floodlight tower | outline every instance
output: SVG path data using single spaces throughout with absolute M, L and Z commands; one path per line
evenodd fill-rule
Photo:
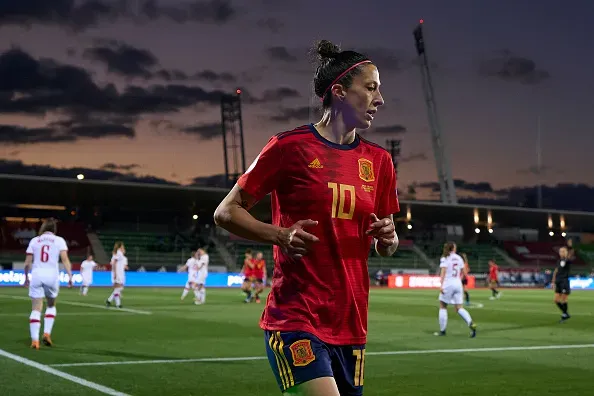
M 225 173 L 225 183 L 226 187 L 230 187 L 234 185 L 238 178 L 246 171 L 245 158 L 245 152 L 241 106 L 241 89 L 236 89 L 236 95 L 223 95 L 221 98 L 221 120 L 224 151 Z M 240 162 L 241 164 L 241 174 L 240 171 Z
M 423 34 L 423 22 L 422 18 L 413 32 L 417 52 L 422 76 L 423 88 L 427 107 L 429 124 L 431 131 L 433 148 L 440 187 L 441 202 L 455 204 L 457 200 L 455 188 L 451 173 L 450 163 L 448 158 L 444 140 L 439 123 L 435 101 L 435 97 Z

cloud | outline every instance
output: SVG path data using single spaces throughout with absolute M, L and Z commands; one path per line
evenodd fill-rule
M 119 170 L 130 171 L 134 169 L 138 168 L 141 166 L 138 164 L 122 164 L 106 163 L 99 168 L 102 170 L 115 170 L 115 171 Z
M 524 84 L 538 84 L 552 77 L 549 72 L 543 69 L 538 68 L 535 61 L 524 57 L 516 56 L 508 50 L 503 50 L 501 54 L 493 58 L 483 61 L 479 65 L 479 73 L 484 76 L 500 78 L 505 81 L 512 82 L 518 82 Z
M 197 86 L 176 84 L 152 85 L 145 87 L 130 85 L 120 92 L 111 84 L 101 87 L 96 84 L 87 70 L 76 66 L 66 65 L 48 59 L 37 60 L 21 50 L 14 48 L 0 55 L 0 113 L 18 113 L 42 115 L 55 112 L 72 115 L 91 114 L 137 116 L 142 114 L 179 112 L 181 109 L 201 104 L 217 106 L 224 92 L 215 90 L 209 91 Z
M 373 128 L 372 132 L 382 134 L 400 134 L 404 133 L 408 130 L 405 126 L 398 124 L 393 124 L 395 125 L 382 126 Z
M 67 126 L 51 126 L 39 128 L 29 128 L 11 125 L 0 125 L 0 141 L 4 144 L 20 145 L 24 144 L 45 143 L 72 142 L 82 139 L 96 139 L 108 137 L 124 137 L 133 138 L 135 135 L 134 129 L 125 125 L 109 124 L 86 124 L 74 125 Z
M 476 193 L 493 193 L 495 192 L 489 182 L 468 182 L 464 180 L 458 179 L 454 179 L 454 185 L 458 193 L 459 190 L 464 191 Z M 434 193 L 440 191 L 440 187 L 438 182 L 427 182 L 423 183 L 419 183 L 418 187 L 431 189 Z
M 146 49 L 140 49 L 124 43 L 114 43 L 110 45 L 93 47 L 85 50 L 83 56 L 86 58 L 102 63 L 107 66 L 108 72 L 121 75 L 127 77 L 139 77 L 147 79 L 154 75 L 150 70 L 158 64 L 158 60 L 152 52 Z
M 185 133 L 195 135 L 204 140 L 210 140 L 214 138 L 218 137 L 222 135 L 222 126 L 220 122 L 213 123 L 203 124 L 182 128 L 181 131 Z
M 285 25 L 283 22 L 276 18 L 270 17 L 266 18 L 264 18 L 257 21 L 257 26 L 261 28 L 269 31 L 273 33 L 278 33 L 282 30 Z
M 231 83 L 236 82 L 236 77 L 230 73 L 226 72 L 217 72 L 210 70 L 204 70 L 199 72 L 198 72 L 193 75 L 193 79 L 199 80 L 203 80 L 211 82 L 218 82 Z
M 412 56 L 402 51 L 395 50 L 381 47 L 370 47 L 372 48 L 357 49 L 355 50 L 362 53 L 369 57 L 378 68 L 380 71 L 385 70 L 383 71 L 399 72 L 411 67 L 413 60 Z
M 283 46 L 277 46 L 273 47 L 270 47 L 265 50 L 266 55 L 273 61 L 286 62 L 294 62 L 298 60 L 297 56 L 289 52 L 287 48 Z
M 27 175 L 51 177 L 56 177 L 69 178 L 74 179 L 80 173 L 84 174 L 87 180 L 101 180 L 122 181 L 141 182 L 157 184 L 178 185 L 178 183 L 172 182 L 164 179 L 149 175 L 137 175 L 133 173 L 129 173 L 123 174 L 113 170 L 96 169 L 80 167 L 66 168 L 56 168 L 46 165 L 36 165 L 38 164 L 26 165 L 22 161 L 14 160 L 0 160 L 0 173 L 7 174 Z
M 279 113 L 275 115 L 270 116 L 269 119 L 271 121 L 281 123 L 285 123 L 291 121 L 295 121 L 300 122 L 309 120 L 312 109 L 306 105 L 302 107 L 294 108 L 286 108 L 280 109 Z
M 518 175 L 519 174 L 542 175 L 544 175 L 554 173 L 560 174 L 565 173 L 561 170 L 552 168 L 553 167 L 545 166 L 541 166 L 539 167 L 535 165 L 533 165 L 526 168 L 525 168 L 517 170 Z
M 428 160 L 428 157 L 426 153 L 422 152 L 417 152 L 419 153 L 412 153 L 406 156 L 400 157 L 397 162 L 404 163 L 419 161 L 424 161 Z
M 178 23 L 198 22 L 203 23 L 224 24 L 234 19 L 238 13 L 231 5 L 229 1 L 223 0 L 192 1 L 170 6 L 166 0 L 159 1 L 153 0 L 144 0 L 139 8 L 137 1 L 133 2 L 114 0 L 10 0 L 1 0 L 0 5 L 0 25 L 9 25 L 30 26 L 34 24 L 61 26 L 76 31 L 80 31 L 106 23 L 111 23 L 121 20 L 126 20 L 140 23 L 162 19 L 168 20 Z
M 160 5 L 170 2 L 164 0 L 160 2 L 153 0 L 149 0 L 145 2 L 140 10 L 140 16 L 147 17 L 152 20 L 161 18 L 171 20 L 178 23 L 197 22 L 205 23 L 224 24 L 234 19 L 238 14 L 235 8 L 231 5 L 230 1 L 223 0 L 194 1 L 181 5 Z
M 257 100 L 260 102 L 277 102 L 285 99 L 298 98 L 302 95 L 296 90 L 292 88 L 286 87 L 278 87 L 280 88 L 270 89 L 264 91 L 260 99 Z

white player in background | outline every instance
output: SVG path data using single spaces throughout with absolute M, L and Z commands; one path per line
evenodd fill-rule
M 83 296 L 87 296 L 88 290 L 92 284 L 93 280 L 93 273 L 94 269 L 98 267 L 98 265 L 93 259 L 93 255 L 89 254 L 86 259 L 82 262 L 80 267 L 80 271 L 82 278 L 82 284 L 80 290 L 80 294 Z
M 115 304 L 117 308 L 122 308 L 121 302 L 123 289 L 125 284 L 125 272 L 128 268 L 128 261 L 125 255 L 126 252 L 125 247 L 123 242 L 117 241 L 114 245 L 111 262 L 112 270 L 112 275 L 113 291 L 109 298 L 106 301 L 106 306 L 110 307 L 115 298 Z
M 181 296 L 182 302 L 188 294 L 190 290 L 194 290 L 194 294 L 196 295 L 196 280 L 198 273 L 198 254 L 196 251 L 192 251 L 191 256 L 186 262 L 186 264 L 179 268 L 178 272 L 188 272 L 188 279 L 185 286 Z
M 208 274 L 209 256 L 204 248 L 199 248 L 197 252 L 198 254 L 198 272 L 196 280 L 195 300 L 195 304 L 199 305 L 205 303 L 205 298 L 206 294 L 205 285 Z
M 452 242 L 448 242 L 444 244 L 442 256 L 440 259 L 441 283 L 441 291 L 439 297 L 440 306 L 439 313 L 439 321 L 440 331 L 434 334 L 438 336 L 445 336 L 446 332 L 448 317 L 447 307 L 450 303 L 454 304 L 456 311 L 468 325 L 471 331 L 470 335 L 473 339 L 476 335 L 477 328 L 467 310 L 462 307 L 463 303 L 463 287 L 461 279 L 461 275 L 467 271 L 464 261 L 456 252 L 457 248 L 456 244 Z
M 43 300 L 45 296 L 47 303 L 44 319 L 43 338 L 43 344 L 50 347 L 54 344 L 51 339 L 51 335 L 55 319 L 57 313 L 55 304 L 59 291 L 60 284 L 59 273 L 59 260 L 61 260 L 69 277 L 69 287 L 72 287 L 72 280 L 71 263 L 68 256 L 68 248 L 64 239 L 56 235 L 57 229 L 57 221 L 53 219 L 46 219 L 40 227 L 39 236 L 32 238 L 26 251 L 26 258 L 24 267 L 25 277 L 25 287 L 29 287 L 29 295 L 32 301 L 32 311 L 30 315 L 30 333 L 32 341 L 31 348 L 39 349 L 39 337 L 41 313 L 43 306 Z M 32 264 L 31 281 L 29 281 L 29 269 Z

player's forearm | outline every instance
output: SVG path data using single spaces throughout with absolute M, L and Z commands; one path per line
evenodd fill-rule
M 398 247 L 398 240 L 397 237 L 392 245 L 384 245 L 380 243 L 376 240 L 375 243 L 375 247 L 376 251 L 380 256 L 384 257 L 388 257 L 393 255 L 396 251 Z
M 214 217 L 215 223 L 220 227 L 240 237 L 254 241 L 263 243 L 278 244 L 278 238 L 281 228 L 267 223 L 262 222 L 256 219 L 245 209 L 239 206 L 231 205 L 217 208 Z
M 72 266 L 70 260 L 66 260 L 64 261 L 63 262 L 64 266 L 66 271 L 70 278 L 71 276 L 72 278 Z

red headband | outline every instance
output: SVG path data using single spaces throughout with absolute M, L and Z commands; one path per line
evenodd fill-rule
M 323 100 L 325 96 L 334 84 L 335 84 L 347 74 L 355 68 L 363 64 L 370 63 L 371 63 L 371 60 L 365 60 L 360 62 L 359 62 L 351 66 L 342 73 L 332 81 L 332 82 L 324 92 L 322 96 L 322 100 Z

